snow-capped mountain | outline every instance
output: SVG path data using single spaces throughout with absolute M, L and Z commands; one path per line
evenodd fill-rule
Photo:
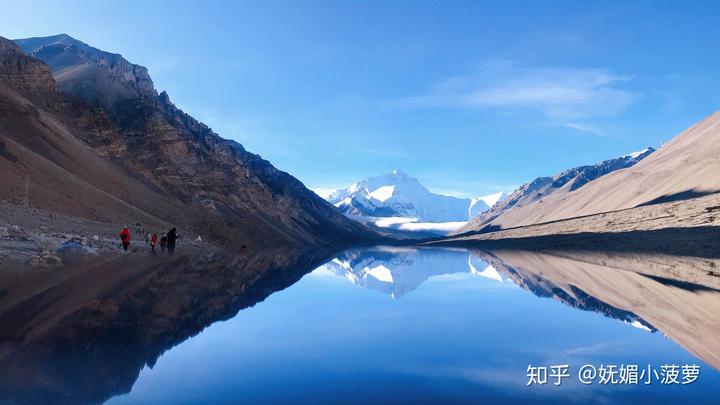
M 337 190 L 329 194 L 327 200 L 337 207 L 348 216 L 413 218 L 417 221 L 435 223 L 464 222 L 487 210 L 504 196 L 503 192 L 472 199 L 455 197 L 432 193 L 416 179 L 400 170 L 395 170 L 391 173 L 363 179 L 347 188 Z

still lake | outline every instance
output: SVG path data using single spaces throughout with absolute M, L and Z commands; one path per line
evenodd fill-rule
M 144 365 L 130 392 L 112 397 L 109 404 L 226 402 L 381 402 L 580 401 L 599 402 L 674 401 L 715 402 L 720 390 L 720 295 L 712 277 L 705 280 L 703 266 L 713 265 L 713 260 L 629 254 L 577 253 L 477 252 L 458 249 L 415 249 L 378 247 L 344 252 L 280 290 L 226 320 L 215 322 L 194 336 L 165 351 L 151 367 Z M 637 383 L 599 384 L 599 376 L 590 384 L 581 384 L 577 373 L 584 364 L 596 367 L 637 365 L 643 375 Z M 548 384 L 528 386 L 528 366 L 548 368 Z M 558 387 L 550 375 L 552 365 L 568 365 L 567 376 Z M 678 383 L 663 384 L 664 372 L 662 365 L 678 365 Z M 700 365 L 698 380 L 683 385 L 684 365 Z M 689 279 L 664 277 L 668 270 L 696 272 Z

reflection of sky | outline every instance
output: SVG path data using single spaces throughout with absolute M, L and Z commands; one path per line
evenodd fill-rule
M 164 354 L 153 369 L 144 369 L 130 394 L 113 399 L 117 403 L 218 401 L 234 399 L 300 401 L 377 401 L 515 399 L 532 395 L 549 400 L 554 398 L 614 401 L 622 393 L 622 400 L 641 399 L 658 400 L 705 398 L 709 403 L 710 394 L 720 389 L 720 375 L 659 333 L 650 333 L 595 313 L 576 310 L 550 299 L 540 299 L 508 282 L 501 282 L 469 274 L 466 261 L 456 274 L 432 276 L 415 290 L 398 299 L 364 290 L 323 268 L 304 277 L 299 283 L 240 313 L 229 321 L 217 323 L 199 335 Z M 526 388 L 527 364 L 548 365 L 568 363 L 576 373 L 581 364 L 675 364 L 703 364 L 700 380 L 689 386 L 668 387 L 655 383 L 648 387 L 584 386 L 570 380 L 561 387 Z M 448 252 L 444 254 L 468 256 L 465 252 Z

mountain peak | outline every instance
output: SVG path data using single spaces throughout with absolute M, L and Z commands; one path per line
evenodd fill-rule
M 466 221 L 489 207 L 481 198 L 476 201 L 433 193 L 424 186 L 416 179 L 400 169 L 394 169 L 391 173 L 366 178 L 354 183 L 350 187 L 334 191 L 327 196 L 327 200 L 335 205 L 348 215 L 355 217 L 359 216 L 370 217 L 393 217 L 412 218 L 418 221 L 441 223 Z
M 67 46 L 76 46 L 82 48 L 91 49 L 96 51 L 100 51 L 79 40 L 76 39 L 65 33 L 44 37 L 35 37 L 16 39 L 12 41 L 20 46 L 27 55 L 32 56 L 44 47 L 60 45 Z
M 14 41 L 27 55 L 45 62 L 55 78 L 61 92 L 83 99 L 92 104 L 97 104 L 111 111 L 122 110 L 127 101 L 140 98 L 154 100 L 157 96 L 153 83 L 145 67 L 131 63 L 118 54 L 104 51 L 93 47 L 66 34 L 59 34 L 54 36 L 19 39 Z

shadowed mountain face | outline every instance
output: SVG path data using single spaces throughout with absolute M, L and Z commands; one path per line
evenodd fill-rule
M 274 292 L 290 286 L 325 260 L 329 252 L 283 251 L 271 250 L 256 254 L 213 253 L 200 256 L 184 256 L 171 261 L 166 256 L 153 260 L 125 257 L 109 262 L 77 268 L 0 273 L 0 402 L 39 403 L 98 403 L 118 394 L 129 392 L 143 367 L 153 366 L 160 355 L 217 321 L 231 318 L 240 310 L 262 301 Z
M 369 230 L 345 217 L 287 173 L 278 170 L 259 156 L 248 152 L 238 143 L 221 138 L 210 129 L 174 106 L 166 93 L 157 94 L 145 68 L 129 63 L 119 55 L 100 51 L 65 35 L 17 41 L 33 59 L 5 39 L 1 56 L 6 74 L 0 74 L 0 94 L 3 112 L 0 122 L 1 165 L 6 184 L 0 197 L 8 201 L 92 219 L 123 224 L 139 222 L 163 225 L 175 224 L 226 243 L 240 241 L 257 245 L 288 244 L 339 244 L 357 242 L 375 236 Z M 24 84 L 29 81 L 46 92 L 40 95 Z M 21 73 L 8 70 L 6 66 L 20 66 Z M 53 78 L 62 94 L 52 91 Z M 54 77 L 49 77 L 41 60 L 46 63 Z M 27 61 L 19 65 L 14 60 Z

